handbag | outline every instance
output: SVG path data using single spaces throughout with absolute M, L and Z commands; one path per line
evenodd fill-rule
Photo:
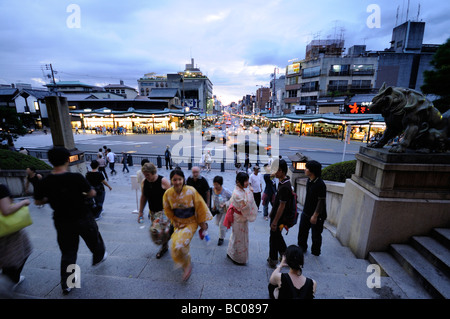
M 0 212 L 0 237 L 6 236 L 16 232 L 32 224 L 32 220 L 30 215 L 28 206 L 24 206 L 14 213 L 7 216 L 5 216 Z

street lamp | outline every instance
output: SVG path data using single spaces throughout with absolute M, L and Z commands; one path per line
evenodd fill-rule
M 183 108 L 184 112 L 184 125 L 186 129 L 187 127 L 186 113 L 189 112 L 189 107 L 187 106 Z

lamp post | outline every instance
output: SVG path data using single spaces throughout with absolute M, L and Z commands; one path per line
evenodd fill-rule
M 185 128 L 187 128 L 187 124 L 186 113 L 189 112 L 189 107 L 187 106 L 183 108 L 184 112 L 184 124 Z

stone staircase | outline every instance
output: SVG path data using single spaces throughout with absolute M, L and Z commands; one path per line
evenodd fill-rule
M 381 268 L 385 275 L 391 277 L 409 298 L 414 299 L 450 298 L 450 228 L 434 228 L 428 236 L 413 236 L 410 240 L 408 244 L 391 244 L 387 252 L 370 252 L 368 258 L 370 262 L 378 264 Z

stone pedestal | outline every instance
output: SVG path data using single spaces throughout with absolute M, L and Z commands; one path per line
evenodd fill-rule
M 87 171 L 84 158 L 84 153 L 76 148 L 74 140 L 67 100 L 65 97 L 53 96 L 49 96 L 45 98 L 47 108 L 49 123 L 51 130 L 53 145 L 67 148 L 71 154 L 70 158 L 69 171 L 74 172 L 79 172 L 84 176 Z
M 347 180 L 340 211 L 336 235 L 343 245 L 350 247 L 358 258 L 365 258 L 370 251 L 384 251 L 393 243 L 406 243 L 411 236 L 427 234 L 434 227 L 448 227 L 450 223 L 450 154 L 427 154 L 407 153 L 399 154 L 389 153 L 387 149 L 373 149 L 361 146 L 360 152 L 356 155 L 357 161 L 356 171 L 352 178 Z

